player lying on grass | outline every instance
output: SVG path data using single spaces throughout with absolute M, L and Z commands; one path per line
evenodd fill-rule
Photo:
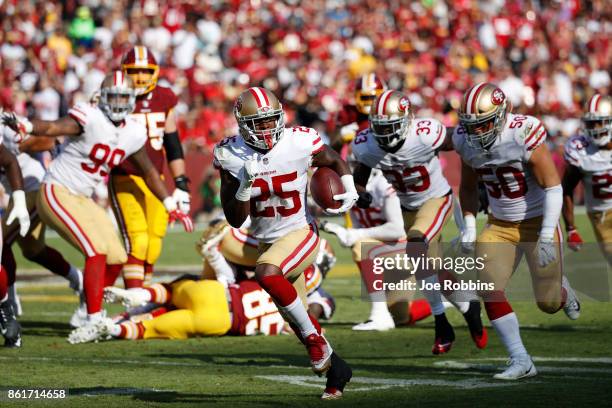
M 573 193 L 578 183 L 582 180 L 585 190 L 585 202 L 589 219 L 592 225 L 601 250 L 611 266 L 612 264 L 612 97 L 596 94 L 588 101 L 585 114 L 582 119 L 584 126 L 584 135 L 573 136 L 565 144 L 565 158 L 567 165 L 562 184 L 564 200 L 562 213 L 568 235 L 568 246 L 575 251 L 579 250 L 583 242 L 574 224 L 574 206 Z
M 120 269 L 127 258 L 126 252 L 106 211 L 92 200 L 94 188 L 109 174 L 110 170 L 125 160 L 129 160 L 142 171 L 147 185 L 163 203 L 172 220 L 180 220 L 188 231 L 194 229 L 190 218 L 177 208 L 176 199 L 169 195 L 159 174 L 150 162 L 144 146 L 147 140 L 146 127 L 128 116 L 134 107 L 134 88 L 130 78 L 118 70 L 107 74 L 101 85 L 99 102 L 95 104 L 78 104 L 69 110 L 68 116 L 52 121 L 35 120 L 31 122 L 12 113 L 3 113 L 3 123 L 21 135 L 67 137 L 60 154 L 51 162 L 38 196 L 37 208 L 44 223 L 51 227 L 85 256 L 84 285 L 88 313 L 86 325 L 71 331 L 68 340 L 72 343 L 83 342 L 95 334 L 95 324 L 105 316 L 102 312 L 102 298 L 106 274 Z

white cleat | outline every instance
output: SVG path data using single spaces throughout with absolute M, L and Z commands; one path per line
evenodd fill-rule
M 96 321 L 96 323 L 90 323 L 81 327 L 75 329 L 69 334 L 68 339 L 69 344 L 77 344 L 98 341 L 100 334 L 98 326 Z
M 380 316 L 376 318 L 372 318 L 362 323 L 356 325 L 352 327 L 352 330 L 357 331 L 385 331 L 390 330 L 395 328 L 395 324 L 392 317 L 389 313 L 387 316 Z
M 493 379 L 506 380 L 515 380 L 523 378 L 531 377 L 537 375 L 537 371 L 535 366 L 531 358 L 528 354 L 523 354 L 515 357 L 511 357 L 507 363 L 508 367 L 506 370 L 501 373 L 493 375 Z
M 581 307 L 577 296 L 575 292 L 571 287 L 565 276 L 563 276 L 562 281 L 562 285 L 566 290 L 567 294 L 567 298 L 565 303 L 563 307 L 564 312 L 570 320 L 577 320 L 580 316 Z
M 128 290 L 110 286 L 104 289 L 104 300 L 108 303 L 121 303 L 127 308 L 131 308 L 143 305 L 143 304 L 147 303 L 148 299 L 144 297 L 146 292 L 142 290 Z
M 86 325 L 88 321 L 87 318 L 88 314 L 87 313 L 87 307 L 84 301 L 83 296 L 81 302 L 79 306 L 72 315 L 70 319 L 70 325 L 74 328 L 78 328 Z
M 115 325 L 114 321 L 110 318 L 103 318 L 96 324 L 98 332 L 98 340 L 107 340 L 112 339 L 112 330 Z

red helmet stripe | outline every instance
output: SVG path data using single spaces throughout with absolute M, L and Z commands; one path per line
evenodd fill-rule
M 265 101 L 265 104 L 268 106 L 270 106 L 270 102 L 268 98 L 267 93 L 264 88 L 257 88 L 261 93 L 262 94 Z
M 393 91 L 388 90 L 390 91 L 386 91 L 383 93 L 378 101 L 378 104 L 376 109 L 378 115 L 383 115 L 386 110 L 387 101 L 388 101 L 390 95 Z
M 474 114 L 475 112 L 476 102 L 478 98 L 479 91 L 487 84 L 484 82 L 481 83 L 476 85 L 469 91 L 468 98 L 466 102 L 466 109 L 468 114 Z
M 252 94 L 255 99 L 258 108 L 260 108 L 263 106 L 264 106 L 265 101 L 261 95 L 260 96 L 261 93 L 258 88 L 254 87 L 250 88 L 249 89 L 250 93 Z
M 114 81 L 114 85 L 116 86 L 120 86 L 122 84 L 123 80 L 123 76 L 122 71 L 116 70 L 118 71 L 115 71 Z
M 596 113 L 598 108 L 601 97 L 601 95 L 599 94 L 595 94 L 591 99 L 590 103 L 589 112 L 594 113 Z

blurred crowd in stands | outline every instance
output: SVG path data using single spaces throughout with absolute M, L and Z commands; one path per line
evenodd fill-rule
M 418 113 L 437 116 L 449 127 L 457 122 L 455 112 L 463 92 L 475 81 L 488 80 L 498 83 L 508 95 L 516 111 L 540 116 L 547 126 L 553 146 L 577 131 L 584 102 L 595 92 L 610 94 L 612 8 L 608 0 L 583 1 L 579 0 L 446 0 L 401 1 L 397 0 L 252 0 L 248 1 L 194 0 L 0 0 L 0 105 L 41 119 L 53 119 L 65 113 L 73 102 L 90 98 L 108 69 L 118 67 L 122 54 L 135 44 L 143 44 L 152 49 L 161 67 L 160 83 L 171 86 L 179 97 L 180 134 L 186 149 L 208 152 L 218 140 L 237 131 L 231 112 L 233 100 L 246 86 L 261 85 L 277 92 L 288 112 L 289 122 L 317 128 L 324 136 L 330 132 L 325 123 L 352 96 L 351 84 L 360 74 L 374 71 L 386 80 L 390 88 L 407 90 Z

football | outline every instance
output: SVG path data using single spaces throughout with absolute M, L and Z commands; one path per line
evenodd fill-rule
M 311 179 L 310 190 L 314 200 L 321 208 L 326 209 L 330 208 L 335 209 L 340 208 L 342 202 L 333 199 L 333 196 L 337 194 L 341 194 L 345 192 L 340 176 L 335 172 L 329 168 L 325 167 L 321 167 L 316 170 Z

